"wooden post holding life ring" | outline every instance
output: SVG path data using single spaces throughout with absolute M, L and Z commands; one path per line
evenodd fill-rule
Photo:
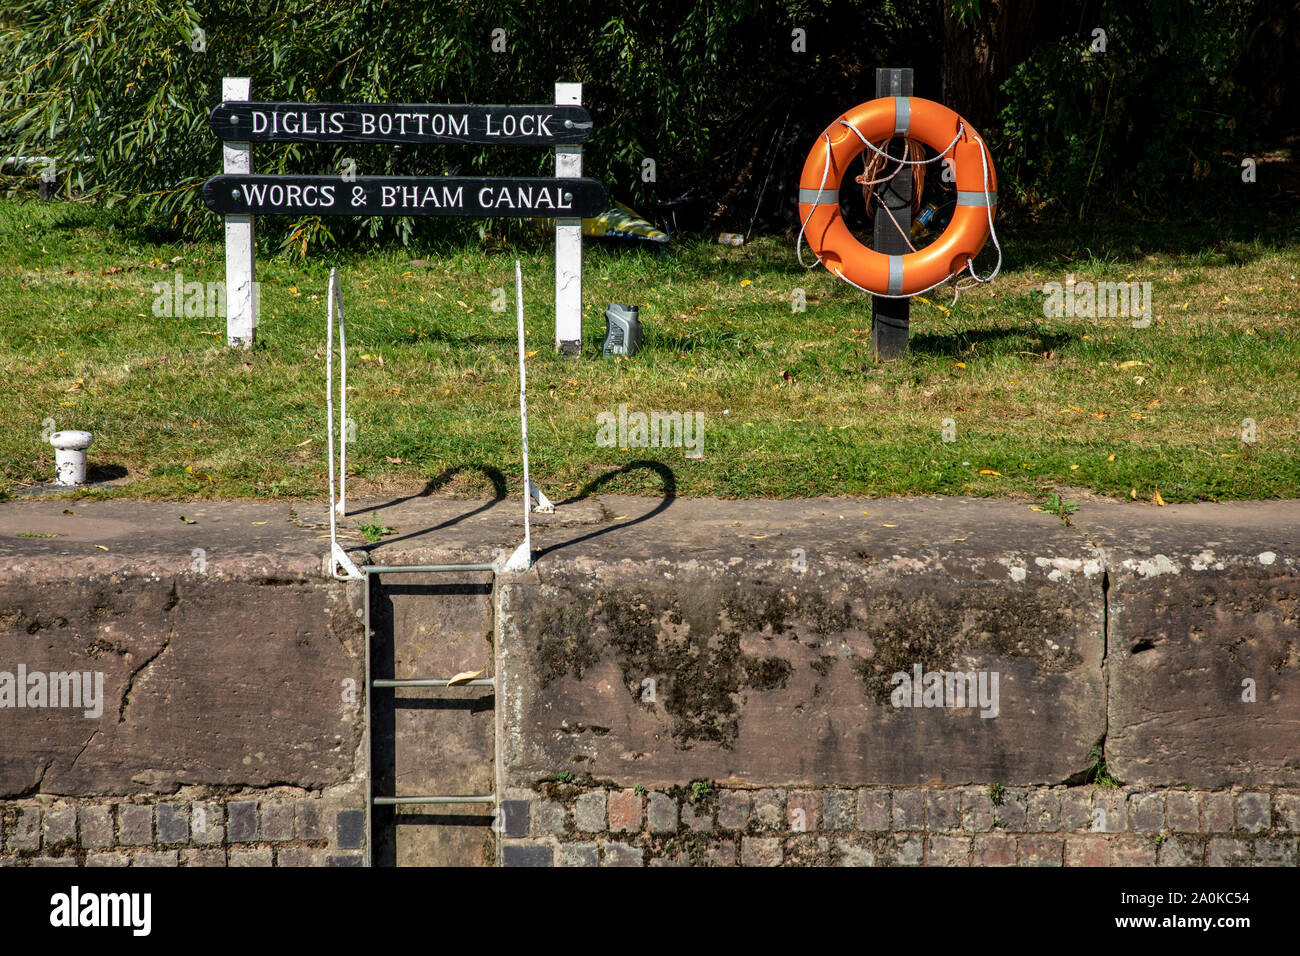
M 799 184 L 799 215 L 809 246 L 827 268 L 845 280 L 877 295 L 912 296 L 937 286 L 968 266 L 989 238 L 996 205 L 996 179 L 991 159 L 980 135 L 955 112 L 941 104 L 923 98 L 899 96 L 874 99 L 844 112 L 819 136 L 804 165 Z M 955 211 L 948 226 L 934 242 L 917 252 L 900 255 L 883 255 L 858 242 L 844 222 L 839 209 L 839 184 L 855 159 L 871 144 L 897 137 L 916 138 L 952 162 L 957 194 Z

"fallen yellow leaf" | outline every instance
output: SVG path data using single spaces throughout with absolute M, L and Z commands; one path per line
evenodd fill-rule
M 1158 488 L 1156 488 L 1154 494 L 1153 501 L 1159 506 L 1165 506 L 1166 503 L 1160 494 Z
M 455 686 L 461 683 L 465 683 L 478 677 L 483 673 L 481 669 L 474 671 L 464 671 L 456 674 L 447 681 L 447 686 Z
M 269 522 L 267 521 L 254 521 L 250 523 L 253 525 L 265 525 Z
M 1145 362 L 1137 360 L 1129 360 L 1114 366 L 1116 369 L 1121 370 L 1125 369 L 1145 366 Z
M 109 548 L 105 546 L 96 544 L 98 545 L 93 546 L 95 547 L 106 552 L 109 551 Z
M 981 468 L 977 473 L 985 475 L 1001 476 L 1001 473 L 995 470 L 987 468 Z

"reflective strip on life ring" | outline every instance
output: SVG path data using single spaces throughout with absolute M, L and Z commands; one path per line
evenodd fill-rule
M 992 161 L 979 135 L 959 115 L 941 104 L 917 97 L 885 97 L 863 103 L 843 113 L 819 136 L 806 161 L 799 182 L 799 214 L 809 246 L 828 269 L 871 292 L 899 296 L 914 295 L 940 283 L 967 266 L 990 236 L 990 219 L 996 208 L 996 180 Z M 850 233 L 840 213 L 838 186 L 853 162 L 866 148 L 859 136 L 841 121 L 847 121 L 874 145 L 898 136 L 916 139 L 940 153 L 956 140 L 950 152 L 957 193 L 952 220 L 940 236 L 922 251 L 900 255 L 883 255 L 863 245 Z

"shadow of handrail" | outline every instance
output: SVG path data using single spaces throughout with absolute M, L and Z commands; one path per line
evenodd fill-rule
M 580 535 L 560 543 L 549 545 L 536 551 L 534 560 L 538 560 L 549 554 L 611 532 L 627 528 L 648 520 L 666 510 L 676 497 L 676 480 L 673 470 L 661 461 L 645 459 L 633 461 L 597 477 L 582 487 L 575 495 L 558 503 L 557 507 L 583 500 L 591 496 L 597 489 L 618 477 L 636 470 L 646 470 L 658 473 L 663 483 L 663 499 L 651 510 L 642 516 Z

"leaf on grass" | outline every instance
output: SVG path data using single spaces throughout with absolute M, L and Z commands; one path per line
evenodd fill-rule
M 1162 507 L 1166 505 L 1166 503 L 1162 497 L 1160 493 L 1158 488 L 1156 488 L 1154 493 L 1153 500 L 1155 504 Z
M 294 447 L 303 447 L 311 443 L 314 440 L 310 438 L 298 444 Z
M 456 686 L 457 684 L 466 683 L 471 680 L 478 678 L 483 672 L 481 669 L 474 671 L 467 671 L 459 672 L 448 680 L 447 686 Z
M 401 464 L 405 463 L 404 460 L 399 457 L 391 457 L 385 456 L 388 463 L 395 464 Z
M 202 480 L 206 479 L 210 484 L 214 483 L 211 476 L 201 471 L 196 471 L 193 466 L 186 466 L 186 472 L 196 479 Z
M 985 475 L 1001 476 L 1001 473 L 995 470 L 988 468 L 981 468 L 977 473 Z
M 1120 370 L 1138 367 L 1144 367 L 1147 363 L 1137 360 L 1128 360 L 1114 366 L 1115 369 Z

